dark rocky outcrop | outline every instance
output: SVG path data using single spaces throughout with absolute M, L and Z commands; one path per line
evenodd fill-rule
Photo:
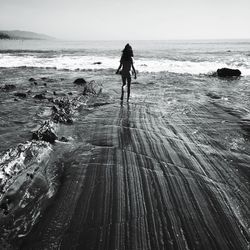
M 241 71 L 237 69 L 223 68 L 219 69 L 217 69 L 217 76 L 220 77 L 239 77 L 241 75 Z
M 221 96 L 220 96 L 215 93 L 210 92 L 206 94 L 207 96 L 213 99 L 221 99 Z
M 50 122 L 46 121 L 37 131 L 33 132 L 32 137 L 32 139 L 36 140 L 40 140 L 45 141 L 50 143 L 54 143 L 57 138 L 56 134 L 55 134 L 54 130 L 51 125 Z
M 46 99 L 46 97 L 44 93 L 39 93 L 41 94 L 36 94 L 33 98 L 41 100 Z
M 62 136 L 59 140 L 62 142 L 68 142 L 69 141 L 66 137 Z
M 92 64 L 97 65 L 99 65 L 103 63 L 101 62 L 95 62 Z
M 14 93 L 15 96 L 22 98 L 26 98 L 27 96 L 27 94 L 25 93 L 19 92 Z
M 250 115 L 245 115 L 247 116 L 242 117 L 240 122 L 242 129 L 249 133 L 250 131 Z
M 34 82 L 37 81 L 33 78 L 30 78 L 29 80 L 30 82 Z
M 74 84 L 81 85 L 85 85 L 87 82 L 86 83 L 85 79 L 81 78 L 79 78 L 75 80 L 74 83 Z
M 6 91 L 10 91 L 16 89 L 16 86 L 12 84 L 5 84 L 1 89 L 1 90 Z

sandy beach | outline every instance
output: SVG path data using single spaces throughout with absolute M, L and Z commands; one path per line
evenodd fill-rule
M 92 71 L 69 71 L 49 69 L 13 68 L 2 71 L 8 78 L 7 84 L 19 82 L 14 90 L 1 91 L 2 118 L 8 114 L 8 119 L 2 121 L 1 167 L 5 166 L 5 173 L 1 172 L 1 179 L 4 175 L 7 181 L 1 188 L 1 245 L 8 249 L 149 249 L 249 249 L 250 202 L 249 189 L 249 152 L 250 146 L 246 120 L 249 100 L 246 79 L 227 80 L 201 76 L 184 75 L 172 73 L 141 73 L 131 86 L 131 102 L 120 102 L 121 79 L 111 71 L 96 72 Z M 55 143 L 32 140 L 32 132 L 41 126 L 45 120 L 51 120 L 55 100 L 66 99 L 70 101 L 70 118 L 73 124 L 57 123 L 53 122 L 53 128 L 57 136 Z M 74 84 L 74 80 L 81 77 L 89 83 L 94 79 L 96 92 L 83 95 L 84 87 Z M 11 148 L 15 148 L 16 143 L 21 143 L 22 149 L 5 154 Z M 33 96 L 43 92 L 46 98 L 37 100 Z M 20 163 L 20 158 L 24 163 L 17 165 L 17 171 L 10 162 L 16 161 Z M 15 96 L 16 92 L 28 93 L 25 98 Z M 11 169 L 13 175 L 10 179 L 6 174 Z M 7 107 L 17 112 L 9 114 Z M 33 77 L 37 85 L 28 80 Z M 17 134 L 13 139 L 9 133 Z M 4 127 L 10 131 L 4 133 Z M 13 124 L 6 125 L 7 120 Z

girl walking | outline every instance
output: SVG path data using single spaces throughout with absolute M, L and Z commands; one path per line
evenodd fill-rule
M 132 48 L 128 43 L 123 50 L 122 53 L 122 55 L 120 60 L 120 64 L 116 72 L 116 74 L 118 74 L 120 73 L 122 77 L 122 83 L 121 96 L 121 100 L 123 100 L 124 94 L 124 88 L 127 83 L 127 101 L 129 101 L 130 94 L 131 76 L 131 72 L 130 74 L 131 68 L 132 68 L 134 75 L 134 79 L 136 79 L 136 72 L 133 63 L 133 52 Z M 121 72 L 120 70 L 121 68 Z

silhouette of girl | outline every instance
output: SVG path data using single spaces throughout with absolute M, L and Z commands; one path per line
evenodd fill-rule
M 124 92 L 124 88 L 127 83 L 127 101 L 129 101 L 130 94 L 131 76 L 130 72 L 132 66 L 132 68 L 134 75 L 134 79 L 136 79 L 136 72 L 133 63 L 133 52 L 132 48 L 128 43 L 123 50 L 122 53 L 122 55 L 120 60 L 120 64 L 116 72 L 116 74 L 121 74 L 122 78 L 122 87 L 121 100 L 123 100 Z M 122 68 L 121 73 L 120 71 L 121 67 Z

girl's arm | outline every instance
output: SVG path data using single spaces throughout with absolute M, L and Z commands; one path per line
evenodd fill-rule
M 136 71 L 132 62 L 132 68 L 134 75 L 134 79 L 136 79 L 137 78 L 136 73 Z
M 119 72 L 122 66 L 122 64 L 121 62 L 116 72 L 116 74 L 119 74 Z

